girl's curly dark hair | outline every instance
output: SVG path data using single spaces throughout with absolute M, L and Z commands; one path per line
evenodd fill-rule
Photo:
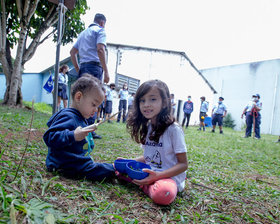
M 133 110 L 129 115 L 127 121 L 127 129 L 131 136 L 133 140 L 134 140 L 138 143 L 145 144 L 147 134 L 148 130 L 148 124 L 149 120 L 145 118 L 142 114 L 140 110 L 139 103 L 141 98 L 146 94 L 155 86 L 159 91 L 162 99 L 162 103 L 163 107 L 158 115 L 157 114 L 156 124 L 152 126 L 152 131 L 149 139 L 153 141 L 158 142 L 160 137 L 169 126 L 174 123 L 174 118 L 171 114 L 171 102 L 169 89 L 167 85 L 163 82 L 159 80 L 150 80 L 143 83 L 137 90 L 133 104 Z

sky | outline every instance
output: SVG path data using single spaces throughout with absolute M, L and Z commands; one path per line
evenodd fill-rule
M 163 49 L 179 51 L 184 51 L 198 69 L 202 69 L 258 61 L 280 58 L 280 31 L 279 27 L 280 19 L 280 0 L 274 0 L 166 0 L 89 0 L 88 4 L 91 8 L 82 19 L 87 27 L 93 20 L 95 13 L 102 13 L 107 17 L 106 30 L 108 43 L 122 44 Z M 51 40 L 39 46 L 34 56 L 25 66 L 25 72 L 39 72 L 55 64 L 56 52 L 56 46 Z M 69 52 L 72 47 L 73 43 L 71 43 L 66 46 L 61 46 L 60 53 L 60 61 L 70 56 Z

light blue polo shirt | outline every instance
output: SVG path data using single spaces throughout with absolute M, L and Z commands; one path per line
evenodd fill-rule
M 79 55 L 80 63 L 90 62 L 91 61 L 100 62 L 97 52 L 97 44 L 103 44 L 106 48 L 106 34 L 104 28 L 94 23 L 93 25 L 89 27 L 79 34 L 78 38 L 74 46 L 78 51 Z
M 214 105 L 213 109 L 213 113 L 216 114 L 222 114 L 222 116 L 227 109 L 227 108 L 222 102 L 221 104 L 217 103 L 218 104 Z
M 106 101 L 112 101 L 113 99 L 113 90 L 111 89 L 107 89 L 106 94 Z
M 68 83 L 68 78 L 67 74 L 63 75 L 63 73 L 59 73 L 58 78 L 58 83 L 67 85 Z
M 254 102 L 253 101 L 249 101 L 249 102 L 245 108 L 246 110 L 246 112 L 251 112 L 252 111 Z M 261 110 L 262 108 L 262 103 L 259 101 L 257 101 L 256 104 L 256 106 L 260 108 Z
M 128 98 L 128 90 L 121 89 L 119 93 L 120 97 L 120 100 L 127 100 Z
M 200 112 L 206 112 L 204 113 L 208 112 L 208 103 L 205 101 L 204 101 L 201 103 Z

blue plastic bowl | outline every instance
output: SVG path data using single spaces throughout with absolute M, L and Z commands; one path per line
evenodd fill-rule
M 124 159 L 119 159 L 114 161 L 114 165 L 116 170 L 121 173 L 126 174 L 126 165 L 128 162 L 132 162 L 136 160 Z
M 151 167 L 150 166 L 146 164 L 141 162 L 134 161 L 132 162 L 128 162 L 126 165 L 126 172 L 130 178 L 135 179 L 141 180 L 142 179 L 146 178 L 149 174 L 150 173 L 143 172 L 142 169 L 144 168 L 151 169 Z

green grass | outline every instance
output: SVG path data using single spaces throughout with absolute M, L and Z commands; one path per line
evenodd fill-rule
M 35 104 L 34 119 L 29 143 L 19 173 L 15 179 L 17 168 L 26 146 L 31 117 L 31 109 L 16 109 L 0 106 L 0 223 L 17 222 L 22 223 L 28 220 L 32 223 L 156 223 L 280 223 L 280 189 L 280 145 L 275 142 L 278 136 L 265 135 L 259 140 L 241 138 L 245 133 L 224 129 L 224 135 L 210 133 L 210 129 L 200 133 L 195 126 L 185 130 L 185 136 L 188 152 L 189 168 L 187 172 L 186 188 L 170 206 L 156 206 L 136 185 L 120 183 L 118 181 L 95 183 L 87 181 L 74 181 L 45 172 L 45 160 L 47 153 L 47 149 L 41 137 L 46 129 L 46 123 L 51 115 L 51 108 L 43 104 Z M 130 139 L 124 124 L 114 124 L 104 123 L 97 131 L 104 139 L 95 140 L 96 146 L 93 152 L 94 161 L 112 163 L 118 157 L 132 158 L 142 154 L 141 148 Z M 30 107 L 32 103 L 24 102 Z

